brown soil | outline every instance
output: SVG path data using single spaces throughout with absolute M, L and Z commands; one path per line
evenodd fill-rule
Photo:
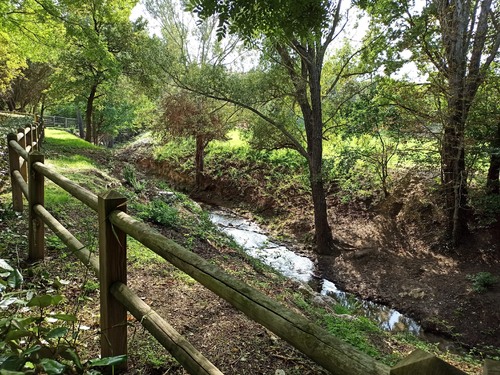
M 330 207 L 332 226 L 339 239 L 354 246 L 354 251 L 345 252 L 337 259 L 321 259 L 320 264 L 325 276 L 344 288 L 365 298 L 385 303 L 418 320 L 426 332 L 440 334 L 469 348 L 476 347 L 488 352 L 488 347 L 500 348 L 500 282 L 481 293 L 473 290 L 472 283 L 469 277 L 480 272 L 489 272 L 500 280 L 500 226 L 498 222 L 491 227 L 474 230 L 457 249 L 448 249 L 441 240 L 443 216 L 435 203 L 439 198 L 428 193 L 430 184 L 418 176 L 401 181 L 394 194 L 369 210 L 351 210 L 331 202 Z
M 341 203 L 335 194 L 330 194 L 328 200 L 330 221 L 336 240 L 348 246 L 339 258 L 318 257 L 318 268 L 324 277 L 335 282 L 343 289 L 365 298 L 386 304 L 416 319 L 428 334 L 429 339 L 434 339 L 435 334 L 448 340 L 466 348 L 478 347 L 484 353 L 500 347 L 500 282 L 481 293 L 473 290 L 470 275 L 475 275 L 479 272 L 489 272 L 500 280 L 500 222 L 487 227 L 475 228 L 465 241 L 456 249 L 450 249 L 444 244 L 442 226 L 444 221 L 434 180 L 428 173 L 410 172 L 398 180 L 391 196 L 376 202 L 352 202 L 348 204 Z M 194 198 L 208 203 L 240 208 L 269 217 L 270 228 L 280 235 L 287 234 L 298 240 L 312 257 L 313 225 L 311 205 L 308 197 L 293 191 L 285 198 L 258 195 L 255 188 L 239 189 L 235 182 L 225 179 L 212 180 L 207 176 L 204 188 L 191 194 Z M 171 166 L 155 162 L 145 155 L 140 155 L 135 161 L 145 170 L 161 176 L 178 188 L 192 189 L 192 177 L 178 172 Z

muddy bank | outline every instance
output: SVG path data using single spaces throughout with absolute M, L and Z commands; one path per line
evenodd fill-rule
M 416 319 L 426 331 L 442 335 L 467 347 L 480 347 L 487 352 L 493 352 L 493 347 L 500 348 L 500 287 L 498 283 L 481 294 L 474 290 L 469 277 L 480 272 L 489 272 L 500 279 L 500 226 L 475 230 L 468 241 L 455 251 L 446 250 L 440 242 L 441 235 L 440 228 L 443 217 L 436 203 L 437 198 L 429 193 L 432 182 L 421 175 L 404 177 L 389 199 L 372 204 L 365 202 L 341 203 L 339 198 L 332 193 L 328 198 L 330 222 L 336 238 L 353 247 L 338 258 L 320 257 L 316 259 L 324 277 L 333 281 L 345 290 L 366 299 L 384 303 Z M 311 254 L 313 242 L 312 210 L 309 197 L 291 189 L 285 201 L 282 190 L 277 196 L 271 190 L 262 195 L 262 188 L 245 182 L 243 187 L 236 181 L 224 178 L 206 178 L 201 189 L 193 190 L 194 174 L 176 170 L 175 166 L 157 162 L 148 157 L 140 157 L 135 160 L 139 170 L 154 174 L 169 182 L 172 186 L 185 192 L 200 201 L 232 208 L 238 207 L 248 211 L 247 216 L 255 214 L 265 218 L 269 228 L 277 234 L 294 236 L 302 245 L 303 252 Z M 248 180 L 259 181 L 257 175 Z

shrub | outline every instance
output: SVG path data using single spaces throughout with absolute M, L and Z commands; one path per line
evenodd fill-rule
M 126 360 L 126 356 L 121 356 L 90 360 L 83 362 L 77 350 L 78 342 L 78 324 L 76 316 L 59 311 L 59 307 L 64 298 L 61 294 L 36 294 L 31 290 L 22 290 L 23 278 L 19 270 L 12 267 L 4 260 L 0 258 L 0 374 L 26 374 L 45 373 L 50 375 L 67 373 L 82 374 L 90 373 L 100 374 L 97 368 L 116 365 Z
M 138 181 L 135 170 L 132 166 L 126 164 L 123 170 L 123 174 L 124 178 L 127 182 L 134 190 L 137 193 L 142 192 L 140 191 L 144 190 L 146 184 L 142 181 Z
M 489 272 L 479 272 L 475 274 L 466 276 L 468 280 L 472 281 L 472 287 L 474 291 L 480 293 L 485 292 L 491 287 L 498 282 L 498 278 L 493 275 Z
M 171 228 L 175 228 L 179 226 L 179 215 L 177 209 L 160 200 L 156 199 L 145 205 L 139 208 L 140 212 L 138 214 L 140 218 L 154 222 Z

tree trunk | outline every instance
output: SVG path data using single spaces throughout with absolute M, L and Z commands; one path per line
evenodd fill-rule
M 338 256 L 340 254 L 334 243 L 331 230 L 328 221 L 327 207 L 323 181 L 321 175 L 322 171 L 315 161 L 311 160 L 309 164 L 310 177 L 310 181 L 312 192 L 312 196 L 314 211 L 315 237 L 316 243 L 316 252 L 321 255 L 333 255 Z
M 498 122 L 496 135 L 491 144 L 492 150 L 490 158 L 490 165 L 488 170 L 486 188 L 488 194 L 500 194 L 500 138 L 500 124 Z
M 98 85 L 94 83 L 91 87 L 91 90 L 89 95 L 87 99 L 86 111 L 85 116 L 86 129 L 85 134 L 85 139 L 87 142 L 91 142 L 93 133 L 92 130 L 92 120 L 93 108 L 93 104 L 96 94 Z
M 195 165 L 195 185 L 196 189 L 200 189 L 202 182 L 204 167 L 204 155 L 205 143 L 203 135 L 196 135 L 196 142 Z
M 76 119 L 80 138 L 84 139 L 85 137 L 85 133 L 83 125 L 83 122 L 81 114 L 80 109 L 77 109 L 76 112 Z
M 308 127 L 307 136 L 310 179 L 314 209 L 315 234 L 316 238 L 316 250 L 319 255 L 332 255 L 336 256 L 340 255 L 339 249 L 335 247 L 331 229 L 328 222 L 327 205 L 322 174 L 323 148 L 323 126 L 320 79 L 321 73 L 321 66 L 314 63 L 308 63 L 310 98 L 311 103 L 309 116 L 304 116 L 306 129 Z
M 452 116 L 446 124 L 442 146 L 443 187 L 445 200 L 445 207 L 447 215 L 446 231 L 449 239 L 454 246 L 458 245 L 465 235 L 469 233 L 467 223 L 467 182 L 465 164 L 464 135 L 463 130 L 465 124 L 457 120 L 456 116 Z

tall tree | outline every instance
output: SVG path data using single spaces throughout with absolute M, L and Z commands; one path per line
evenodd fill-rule
M 429 0 L 421 10 L 414 7 L 414 1 L 399 1 L 387 0 L 379 1 L 361 0 L 357 2 L 373 16 L 373 32 L 384 32 L 389 46 L 382 47 L 380 56 L 396 58 L 399 52 L 409 48 L 413 53 L 412 60 L 416 61 L 419 67 L 429 73 L 431 82 L 445 98 L 446 107 L 442 114 L 443 137 L 441 144 L 442 181 L 447 213 L 447 233 L 452 244 L 457 245 L 468 231 L 467 220 L 467 181 L 465 159 L 465 136 L 468 117 L 476 94 L 483 83 L 487 73 L 499 50 L 500 43 L 499 4 L 491 0 Z
M 92 122 L 95 100 L 100 97 L 99 89 L 104 82 L 116 80 L 122 72 L 125 64 L 129 62 L 128 53 L 135 38 L 135 32 L 142 31 L 143 25 L 142 20 L 135 24 L 129 22 L 129 17 L 136 0 L 110 0 L 106 1 L 92 0 L 66 0 L 62 1 L 46 0 L 40 1 L 43 5 L 44 10 L 54 18 L 62 22 L 66 31 L 66 48 L 61 57 L 62 62 L 66 69 L 65 75 L 71 75 L 72 79 L 68 81 L 68 86 L 77 92 L 86 91 L 85 128 L 85 137 L 87 141 L 97 140 Z
M 0 58 L 0 107 L 6 107 L 11 110 L 22 109 L 36 100 L 38 95 L 31 95 L 27 103 L 28 90 L 25 84 L 29 80 L 37 85 L 39 89 L 47 77 L 47 72 L 51 70 L 49 66 L 58 58 L 64 31 L 60 23 L 50 18 L 37 1 L 33 0 L 16 1 L 12 0 L 3 0 L 0 4 Z
M 195 156 L 195 181 L 197 190 L 201 187 L 204 168 L 204 160 L 205 150 L 210 141 L 223 138 L 227 132 L 227 128 L 217 112 L 215 108 L 210 108 L 208 99 L 203 97 L 196 96 L 188 92 L 181 92 L 168 95 L 162 100 L 161 132 L 164 139 L 168 139 L 172 137 L 190 137 L 194 138 L 196 147 Z
M 307 159 L 314 211 L 316 250 L 319 254 L 339 256 L 340 247 L 333 239 L 332 232 L 328 219 L 326 198 L 323 180 L 323 139 L 327 120 L 323 112 L 323 100 L 334 92 L 337 84 L 356 52 L 346 56 L 337 73 L 329 82 L 323 82 L 323 68 L 327 51 L 345 25 L 341 15 L 341 1 L 308 1 L 304 0 L 288 1 L 249 2 L 244 0 L 215 1 L 211 0 L 193 0 L 190 7 L 203 18 L 215 14 L 219 15 L 218 35 L 223 36 L 226 32 L 237 33 L 249 42 L 258 43 L 266 48 L 268 52 L 267 73 L 273 74 L 283 81 L 270 80 L 272 74 L 261 80 L 267 87 L 268 99 L 258 98 L 251 102 L 235 92 L 231 97 L 222 92 L 221 83 L 216 82 L 216 89 L 206 90 L 206 94 L 218 99 L 229 101 L 249 110 L 283 133 L 289 144 Z M 290 118 L 284 122 L 284 113 L 279 111 L 270 103 L 279 103 L 277 95 L 284 95 L 289 99 L 281 98 L 281 106 L 286 103 L 291 104 L 291 114 L 298 108 L 300 115 L 295 118 L 295 128 L 290 131 Z M 283 85 L 288 85 L 287 93 L 280 92 Z M 297 131 L 301 126 L 305 132 Z M 249 81 L 250 86 L 255 84 Z
M 486 190 L 487 194 L 500 194 L 500 94 L 500 77 L 497 63 L 494 64 L 485 81 L 485 83 L 479 90 L 475 98 L 468 121 L 468 137 L 474 141 L 467 144 L 473 143 L 477 146 L 472 149 L 478 152 L 489 157 L 489 165 L 486 176 Z

